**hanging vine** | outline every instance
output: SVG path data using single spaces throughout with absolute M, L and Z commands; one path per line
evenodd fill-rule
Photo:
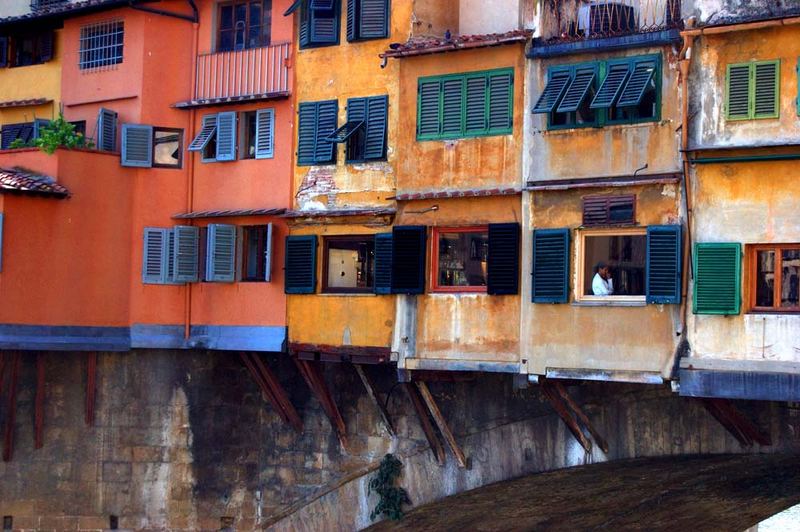
M 401 520 L 404 514 L 402 506 L 411 502 L 405 489 L 395 486 L 396 481 L 400 474 L 403 466 L 402 462 L 392 454 L 386 454 L 381 463 L 376 475 L 368 483 L 368 494 L 375 492 L 379 497 L 378 503 L 369 516 L 373 520 L 382 515 L 392 520 Z

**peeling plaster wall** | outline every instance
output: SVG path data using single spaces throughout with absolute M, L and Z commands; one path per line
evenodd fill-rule
M 459 0 L 459 33 L 463 35 L 500 33 L 520 28 L 520 5 L 523 0 L 507 0 L 493 1 L 490 8 L 486 8 L 485 2 L 481 0 Z
M 794 0 L 779 1 L 773 0 L 693 0 L 694 8 L 692 14 L 698 17 L 699 22 L 703 24 L 722 24 L 735 21 L 750 19 L 759 19 L 800 14 L 800 5 Z

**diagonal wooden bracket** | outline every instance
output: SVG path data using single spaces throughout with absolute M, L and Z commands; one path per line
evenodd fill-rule
M 592 452 L 593 444 L 584 434 L 580 424 L 583 424 L 601 449 L 607 453 L 608 445 L 605 439 L 600 436 L 580 407 L 569 396 L 561 383 L 539 378 L 540 390 L 573 435 L 588 454 Z
M 36 379 L 35 402 L 34 427 L 34 445 L 35 449 L 40 449 L 43 445 L 44 402 L 45 400 L 45 377 L 44 354 L 40 352 L 36 352 Z
M 264 362 L 258 354 L 246 352 L 240 352 L 240 357 L 264 395 L 284 422 L 290 425 L 299 433 L 303 431 L 303 424 L 301 419 L 296 410 L 291 403 L 287 394 L 274 373 Z
M 414 383 L 410 382 L 406 382 L 402 384 L 408 395 L 416 412 L 426 438 L 440 466 L 444 466 L 446 462 L 446 457 L 444 448 L 429 418 L 429 414 L 423 398 Z
M 348 445 L 346 431 L 346 427 L 340 412 L 325 381 L 320 368 L 320 362 L 314 361 L 302 360 L 298 358 L 293 358 L 298 369 L 311 390 L 319 401 L 339 439 L 342 446 L 346 451 Z
M 427 406 L 436 424 L 455 457 L 458 463 L 460 468 L 467 468 L 468 464 L 464 453 L 456 441 L 455 437 L 440 410 L 426 384 L 424 381 L 415 381 L 415 384 Z
M 96 397 L 96 381 L 97 359 L 97 352 L 87 352 L 87 375 L 85 399 L 85 422 L 88 427 L 94 425 Z
M 355 364 L 353 365 L 367 392 L 368 396 L 378 411 L 385 427 L 390 436 L 394 437 L 396 434 L 385 404 L 381 402 L 377 394 L 375 384 L 366 367 L 364 367 L 360 364 Z
M 700 402 L 709 413 L 739 442 L 742 447 L 750 447 L 755 443 L 765 446 L 772 446 L 771 437 L 763 431 L 750 420 L 739 410 L 735 406 L 729 399 L 715 398 L 700 398 Z
M 20 352 L 14 352 L 11 356 L 9 382 L 9 391 L 4 433 L 3 461 L 7 462 L 10 461 L 13 455 L 14 435 L 14 431 L 16 416 L 16 399 L 18 386 L 20 357 Z

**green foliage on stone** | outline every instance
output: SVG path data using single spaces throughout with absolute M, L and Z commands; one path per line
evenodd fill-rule
M 402 508 L 403 504 L 412 504 L 405 489 L 395 486 L 396 481 L 400 474 L 403 466 L 402 462 L 392 454 L 386 454 L 381 463 L 376 475 L 368 483 L 368 494 L 375 492 L 380 498 L 378 503 L 371 513 L 370 518 L 374 521 L 377 517 L 382 515 L 392 520 L 401 520 L 404 514 Z
M 39 132 L 39 137 L 34 140 L 34 144 L 47 154 L 53 154 L 57 149 L 62 147 L 67 149 L 78 148 L 92 148 L 94 144 L 86 140 L 85 136 L 78 132 L 75 132 L 75 126 L 65 120 L 61 113 L 58 118 L 40 127 Z
M 8 149 L 17 149 L 29 147 L 31 145 L 30 143 L 26 143 L 23 139 L 19 138 L 18 138 L 14 140 L 9 144 Z

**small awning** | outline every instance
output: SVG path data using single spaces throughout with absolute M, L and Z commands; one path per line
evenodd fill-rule
M 278 91 L 274 92 L 254 94 L 203 99 L 190 100 L 178 102 L 172 105 L 173 108 L 183 110 L 197 109 L 207 107 L 224 106 L 286 98 L 290 96 L 290 91 Z
M 436 199 L 461 198 L 501 196 L 516 195 L 521 193 L 520 189 L 512 187 L 506 188 L 478 189 L 442 190 L 417 192 L 405 191 L 401 191 L 395 194 L 395 196 L 386 199 L 393 199 L 397 201 L 406 201 Z
M 48 176 L 34 173 L 28 170 L 18 167 L 10 169 L 0 168 L 0 193 L 17 193 L 51 197 L 59 199 L 70 197 L 70 191 L 56 182 L 55 178 Z
M 286 211 L 283 215 L 284 218 L 307 218 L 359 216 L 373 216 L 394 215 L 397 209 L 391 208 L 345 208 L 347 209 L 315 210 L 292 210 Z
M 571 75 L 569 71 L 557 71 L 552 73 L 545 87 L 533 109 L 532 113 L 536 114 L 541 113 L 552 113 L 566 91 L 571 79 Z
M 628 186 L 664 184 L 674 184 L 681 180 L 682 174 L 678 173 L 670 173 L 668 174 L 658 174 L 623 176 L 595 177 L 568 179 L 557 179 L 537 181 L 528 181 L 525 190 L 531 191 L 564 190 L 586 188 L 619 187 Z
M 365 122 L 362 120 L 357 121 L 351 120 L 335 131 L 330 135 L 323 139 L 328 142 L 339 143 L 345 142 L 363 126 Z
M 11 108 L 22 107 L 35 106 L 47 104 L 52 102 L 52 99 L 42 98 L 36 98 L 34 99 L 30 99 L 14 100 L 4 101 L 0 102 L 0 108 Z
M 237 209 L 205 211 L 196 211 L 178 214 L 172 216 L 173 219 L 192 219 L 207 218 L 230 217 L 250 216 L 281 215 L 285 213 L 286 209 L 282 208 L 263 208 L 261 209 Z

